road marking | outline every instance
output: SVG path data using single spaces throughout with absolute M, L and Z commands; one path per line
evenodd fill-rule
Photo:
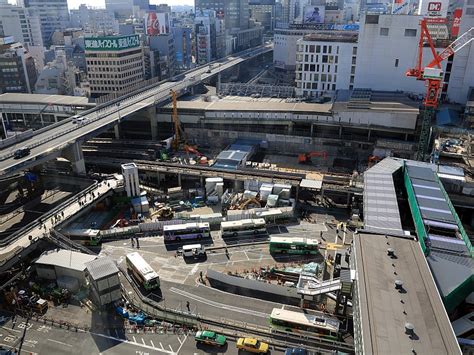
M 151 343 L 154 348 L 155 348 L 155 346 L 152 340 L 150 340 Z
M 146 345 L 145 341 L 142 337 L 142 341 L 143 345 Z
M 49 338 L 46 340 L 53 342 L 69 347 L 72 347 L 72 345 L 59 341 L 53 339 L 49 339 Z
M 23 352 L 30 355 L 39 355 L 38 353 L 29 351 L 22 350 L 22 352 Z M 0 344 L 0 345 L 8 348 L 12 346 L 7 344 L 1 343 Z
M 160 348 L 163 350 L 164 349 L 162 343 L 160 341 Z
M 182 290 L 172 287 L 171 286 L 170 291 L 172 292 L 194 300 L 211 306 L 217 308 L 223 309 L 236 312 L 255 316 L 263 318 L 268 318 L 269 314 L 253 310 L 241 308 L 213 301 L 208 300 L 204 298 Z
M 180 346 L 176 352 L 176 354 L 179 354 L 179 352 L 184 344 L 187 338 L 187 336 L 186 334 L 183 341 L 180 345 Z M 179 336 L 178 339 L 179 341 Z
M 172 349 L 171 345 L 168 345 L 172 353 L 173 353 L 173 349 Z
M 200 264 L 196 264 L 192 269 L 189 274 L 192 275 L 196 273 L 198 269 L 199 265 Z
M 134 342 L 124 339 L 117 338 L 103 334 L 90 332 L 89 334 L 101 337 L 108 339 L 117 341 L 118 342 L 136 346 L 144 348 L 153 350 L 157 350 L 157 349 L 148 345 L 144 345 L 139 343 Z M 159 350 L 163 352 L 163 353 L 175 355 L 174 351 L 173 353 L 163 349 Z
M 7 327 L 2 326 L 2 328 L 7 330 L 10 331 L 14 332 L 21 333 L 21 331 L 16 329 L 11 328 L 11 329 Z
M 131 336 L 133 337 L 133 340 L 136 344 L 136 340 L 135 336 Z

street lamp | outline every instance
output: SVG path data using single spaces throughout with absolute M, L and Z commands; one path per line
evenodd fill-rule
M 118 116 L 119 116 L 118 120 L 120 123 L 121 118 L 120 111 L 120 102 L 118 102 L 119 103 L 116 103 L 117 108 L 118 106 Z

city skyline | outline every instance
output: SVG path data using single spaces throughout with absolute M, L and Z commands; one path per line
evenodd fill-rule
M 82 4 L 92 7 L 97 8 L 105 8 L 105 0 L 93 1 L 95 0 L 68 0 L 68 6 L 69 10 L 72 9 L 76 9 Z M 171 0 L 163 1 L 157 0 L 153 1 L 153 0 L 149 2 L 152 4 L 161 4 L 165 3 L 171 6 L 184 5 L 194 6 L 194 0 Z M 8 2 L 15 5 L 17 4 L 17 0 L 9 0 Z

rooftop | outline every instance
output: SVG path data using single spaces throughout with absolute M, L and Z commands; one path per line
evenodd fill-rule
M 96 259 L 86 263 L 87 270 L 89 274 L 93 280 L 99 280 L 103 278 L 118 274 L 119 270 L 114 261 L 108 257 L 100 257 Z
M 88 98 L 84 97 L 74 96 L 58 95 L 36 94 L 12 93 L 5 93 L 0 95 L 0 105 L 5 104 L 36 104 L 51 105 L 74 106 L 84 106 L 93 107 L 96 105 L 93 103 L 89 103 Z
M 86 268 L 86 263 L 96 259 L 96 256 L 67 250 L 59 249 L 55 249 L 55 250 L 44 252 L 38 259 L 35 263 L 37 264 L 46 265 L 56 266 L 79 271 L 84 271 Z
M 409 239 L 372 234 L 359 233 L 354 235 L 354 253 L 356 260 L 359 311 L 361 318 L 363 353 L 372 354 L 406 354 L 410 353 L 423 354 L 461 354 L 460 349 L 423 253 L 417 241 Z M 413 335 L 408 335 L 405 329 L 406 323 L 411 323 L 414 328 Z M 403 281 L 403 285 L 401 291 L 395 288 L 395 280 Z M 387 253 L 387 248 L 393 248 L 395 257 L 390 257 Z
M 318 32 L 309 34 L 303 37 L 303 41 L 332 42 L 341 42 L 356 43 L 358 38 L 358 32 L 346 31 L 328 31 L 326 32 Z

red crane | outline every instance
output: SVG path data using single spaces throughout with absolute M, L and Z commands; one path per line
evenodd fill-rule
M 416 67 L 408 70 L 405 76 L 414 77 L 418 80 L 424 80 L 426 83 L 427 91 L 423 103 L 424 104 L 423 117 L 417 154 L 417 160 L 424 160 L 429 146 L 429 138 L 432 119 L 439 102 L 440 93 L 443 77 L 442 62 L 471 42 L 474 38 L 474 28 L 470 29 L 460 36 L 440 53 L 437 53 L 433 40 L 428 29 L 428 24 L 434 24 L 439 23 L 438 19 L 423 18 L 420 22 L 420 26 L 421 30 L 418 48 Z M 423 68 L 423 49 L 426 42 L 431 51 L 433 59 Z

